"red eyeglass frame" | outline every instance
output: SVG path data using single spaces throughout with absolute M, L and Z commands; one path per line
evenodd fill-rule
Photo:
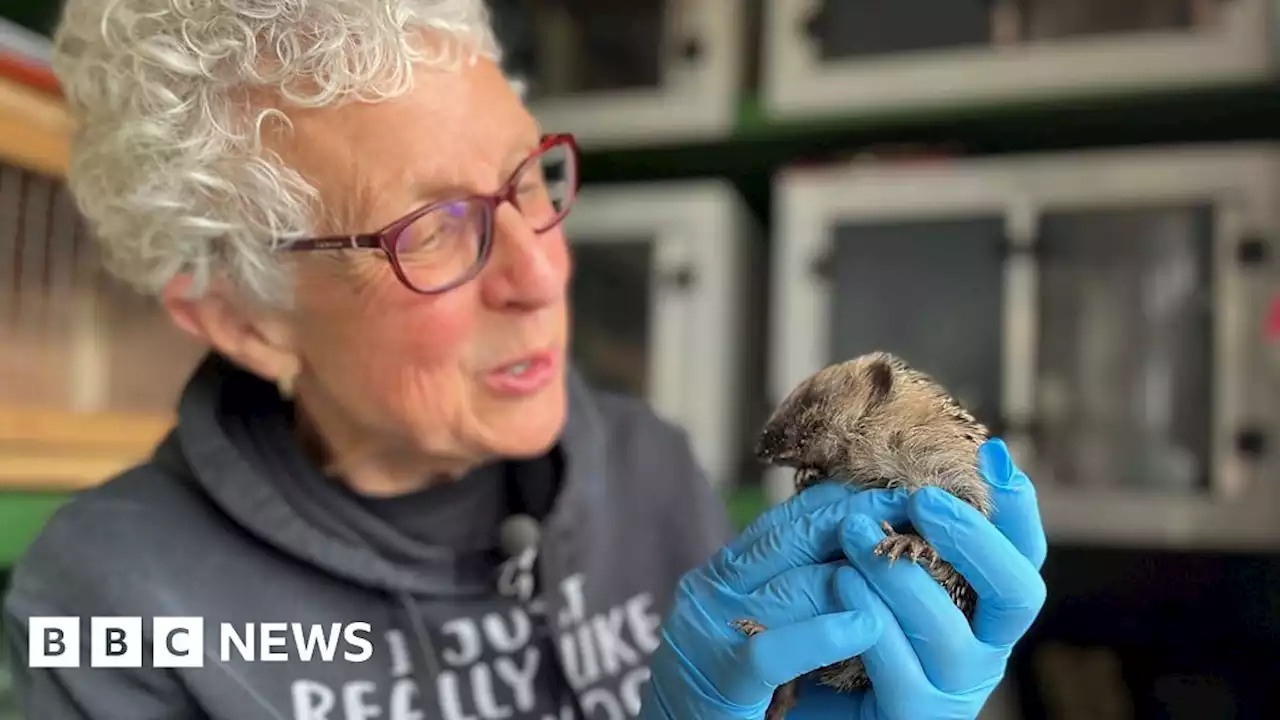
M 284 241 L 281 251 L 292 252 L 370 249 L 382 251 L 400 281 L 405 287 L 418 294 L 433 295 L 449 291 L 473 279 L 487 263 L 492 250 L 494 234 L 493 227 L 497 211 L 503 203 L 509 202 L 519 211 L 520 207 L 516 200 L 516 179 L 534 162 L 551 149 L 564 145 L 573 167 L 572 185 L 563 207 L 552 220 L 540 227 L 533 228 L 534 233 L 541 234 L 558 225 L 568 214 L 581 186 L 579 146 L 574 136 L 568 133 L 543 135 L 538 146 L 511 174 L 503 185 L 494 193 L 469 195 L 436 201 L 411 212 L 375 232 Z M 399 235 L 415 221 L 429 213 L 458 202 L 481 203 L 484 209 L 484 226 L 479 251 L 471 267 L 458 278 L 444 285 L 429 289 L 420 289 L 409 280 L 401 267 L 395 248 Z

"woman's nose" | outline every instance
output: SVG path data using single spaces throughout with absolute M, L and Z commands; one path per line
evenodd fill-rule
M 567 247 L 559 225 L 539 234 L 533 232 L 531 225 L 515 208 L 508 204 L 499 208 L 494 220 L 494 245 L 484 286 L 487 302 L 497 307 L 514 305 L 532 307 L 550 304 L 561 300 L 565 293 L 568 271 Z

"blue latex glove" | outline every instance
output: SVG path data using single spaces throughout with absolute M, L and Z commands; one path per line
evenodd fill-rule
M 806 685 L 791 718 L 873 720 L 974 718 L 1004 674 L 1010 650 L 1038 614 L 1046 591 L 1038 573 L 1046 548 L 1032 486 L 1011 461 L 1002 441 L 984 445 L 979 457 L 996 505 L 994 524 L 945 492 L 922 491 L 909 496 L 899 491 L 854 492 L 837 485 L 816 486 L 766 513 L 707 565 L 686 575 L 679 586 L 645 690 L 640 717 L 667 720 L 690 718 L 761 718 L 776 686 L 837 660 L 862 654 L 874 687 L 866 693 L 838 694 L 814 684 Z M 878 526 L 882 519 L 896 525 L 908 520 L 972 583 L 980 596 L 973 629 L 939 586 L 920 568 L 902 561 L 892 566 L 870 552 L 883 535 Z M 730 626 L 731 620 L 747 617 L 770 629 L 748 640 Z
M 678 586 L 674 603 L 662 628 L 661 642 L 650 664 L 651 676 L 642 695 L 639 717 L 654 720 L 761 719 L 777 686 L 824 665 L 865 652 L 881 637 L 881 622 L 870 602 L 870 590 L 854 568 L 843 561 L 842 529 L 848 517 L 865 517 L 897 523 L 906 521 L 909 496 L 904 491 L 855 493 L 838 485 L 816 486 L 769 510 L 702 567 L 685 574 Z M 769 629 L 750 639 L 731 624 L 747 617 Z M 841 599 L 863 589 L 860 608 Z
M 840 694 L 812 683 L 802 687 L 801 702 L 789 720 L 845 719 L 852 720 L 973 720 L 1003 677 L 1011 649 L 1035 620 L 1045 600 L 1046 589 L 1039 573 L 1047 552 L 1033 485 L 1012 461 L 1004 443 L 994 439 L 980 449 L 980 467 L 992 490 L 996 510 L 990 523 L 965 503 L 942 491 L 925 489 L 913 494 L 907 511 L 913 527 L 933 545 L 940 557 L 955 566 L 977 591 L 978 598 L 972 626 L 924 569 L 906 561 L 890 565 L 871 551 L 885 535 L 871 517 L 850 517 L 842 526 L 842 544 L 847 556 L 866 582 L 842 586 L 850 606 L 872 608 L 883 630 L 880 640 L 862 656 L 873 688 L 861 694 Z

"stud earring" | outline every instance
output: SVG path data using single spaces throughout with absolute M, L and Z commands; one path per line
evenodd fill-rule
M 296 370 L 291 369 L 281 374 L 277 380 L 277 387 L 281 397 L 287 400 L 292 400 L 294 393 L 297 374 Z

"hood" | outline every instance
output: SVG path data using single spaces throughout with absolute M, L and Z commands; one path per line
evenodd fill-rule
M 248 532 L 281 551 L 344 580 L 392 594 L 455 596 L 492 592 L 492 578 L 487 575 L 468 575 L 467 568 L 477 565 L 447 547 L 418 548 L 412 562 L 399 562 L 386 558 L 354 535 L 333 524 L 333 519 L 307 503 L 308 493 L 323 491 L 319 488 L 288 486 L 296 480 L 266 471 L 253 461 L 228 430 L 226 418 L 247 396 L 267 407 L 284 404 L 275 387 L 214 353 L 200 364 L 184 390 L 178 406 L 178 426 L 157 452 L 157 462 L 182 463 L 187 474 L 226 515 Z M 572 537 L 580 534 L 591 537 L 596 516 L 589 508 L 598 505 L 604 459 L 600 414 L 581 375 L 570 367 L 567 380 L 568 410 L 566 424 L 556 449 L 566 470 L 556 502 L 544 525 L 542 538 L 573 547 Z

